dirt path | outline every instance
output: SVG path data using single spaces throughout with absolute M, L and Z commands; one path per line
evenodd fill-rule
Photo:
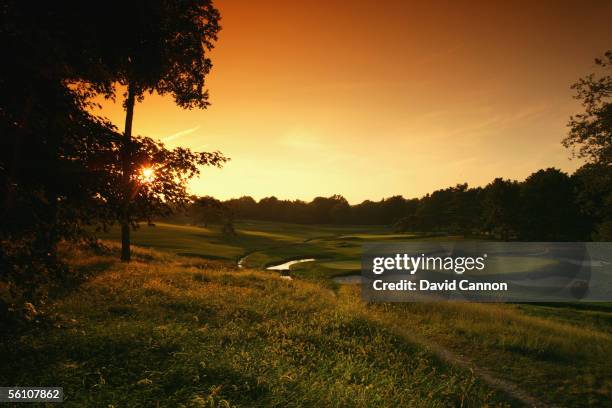
M 509 396 L 513 399 L 527 406 L 541 408 L 549 407 L 549 405 L 542 402 L 522 389 L 516 384 L 510 381 L 500 378 L 490 370 L 476 365 L 473 361 L 466 357 L 456 353 L 417 334 L 404 328 L 391 324 L 394 331 L 409 342 L 416 344 L 431 352 L 443 361 L 469 371 L 473 372 L 475 376 L 491 387 Z M 389 321 L 385 319 L 384 314 L 377 314 L 376 322 L 385 326 L 389 326 Z M 316 239 L 328 238 L 330 237 L 314 237 L 291 245 L 300 245 Z M 261 250 L 253 250 L 243 256 L 238 263 L 240 267 L 242 262 L 250 255 Z M 372 321 L 371 315 L 363 315 L 363 317 Z M 266 248 L 265 250 L 274 249 L 272 248 Z
M 418 345 L 433 353 L 444 362 L 454 365 L 466 370 L 473 372 L 475 376 L 491 387 L 530 407 L 544 408 L 550 406 L 531 395 L 514 383 L 510 381 L 500 378 L 490 370 L 477 365 L 468 358 L 431 341 L 415 333 L 397 325 L 391 323 L 392 328 L 395 332 L 408 341 Z M 379 312 L 373 320 L 371 314 L 368 316 L 364 314 L 363 317 L 376 322 L 387 327 L 390 325 L 386 315 Z
M 487 384 L 496 389 L 497 389 L 528 406 L 535 407 L 548 407 L 548 405 L 542 402 L 522 389 L 516 384 L 510 381 L 498 377 L 488 369 L 480 367 L 467 358 L 449 350 L 437 344 L 429 342 L 424 342 L 420 344 L 435 354 L 441 359 L 449 363 L 471 371 L 479 378 Z

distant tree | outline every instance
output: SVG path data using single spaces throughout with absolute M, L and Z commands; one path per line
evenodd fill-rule
M 266 220 L 280 220 L 281 209 L 281 205 L 280 201 L 274 196 L 262 198 L 258 203 L 258 212 L 260 213 L 261 219 Z
M 234 237 L 236 233 L 234 226 L 234 212 L 228 205 L 210 196 L 205 196 L 203 197 L 197 197 L 192 201 L 190 213 L 196 223 L 201 224 L 206 227 L 210 224 L 221 224 L 223 233 Z
M 604 73 L 598 77 L 591 73 L 571 86 L 576 92 L 575 98 L 582 102 L 584 112 L 571 117 L 568 124 L 570 128 L 569 134 L 563 141 L 564 147 L 573 148 L 574 154 L 578 157 L 585 158 L 592 162 L 607 165 L 612 165 L 612 50 L 606 52 L 604 58 L 594 60 Z
M 250 219 L 256 219 L 260 216 L 257 213 L 257 203 L 252 197 L 248 196 L 244 196 L 236 199 L 232 199 L 225 201 L 225 205 L 234 213 L 237 218 Z
M 383 215 L 382 223 L 387 224 L 393 224 L 406 215 L 407 211 L 407 201 L 400 195 L 394 196 L 384 199 L 380 203 L 381 211 L 382 217 Z
M 342 195 L 334 195 L 330 197 L 316 197 L 310 204 L 310 208 L 313 219 L 315 223 L 338 223 L 349 218 L 348 217 L 349 205 L 347 200 Z
M 568 175 L 557 169 L 550 168 L 545 170 L 539 170 L 528 177 L 521 185 L 521 208 L 522 212 L 520 234 L 521 238 L 527 240 L 558 241 L 581 240 L 585 238 L 582 221 L 576 202 L 574 184 Z
M 484 190 L 483 203 L 483 220 L 485 229 L 495 234 L 499 234 L 502 240 L 508 240 L 512 235 L 516 235 L 519 229 L 520 223 L 520 186 L 516 181 L 506 180 L 497 177 L 493 182 L 487 185 Z
M 285 220 L 286 222 L 307 223 L 312 222 L 311 215 L 309 209 L 309 204 L 301 200 L 293 200 L 289 205 L 289 214 Z
M 468 235 L 481 229 L 482 223 L 482 188 L 468 188 L 468 184 L 464 183 L 455 187 L 451 200 L 450 206 L 452 215 L 451 220 L 451 231 L 459 233 L 464 235 Z
M 224 203 L 210 196 L 206 196 L 202 197 L 198 197 L 194 198 L 190 206 L 189 215 L 196 224 L 206 227 L 211 224 L 224 224 L 227 217 L 226 215 L 230 210 Z
M 612 241 L 612 166 L 601 164 L 586 164 L 576 171 L 572 176 L 576 190 L 576 200 L 584 220 L 585 226 L 592 234 L 592 239 L 603 241 Z
M 326 223 L 383 224 L 390 225 L 397 231 L 453 233 L 466 235 L 484 233 L 505 240 L 584 240 L 588 239 L 609 240 L 612 229 L 612 167 L 601 164 L 586 164 L 571 177 L 555 168 L 537 171 L 522 182 L 497 178 L 483 188 L 469 188 L 466 183 L 435 191 L 420 198 L 405 199 L 401 196 L 395 196 L 375 202 L 368 200 L 351 207 L 343 196 L 317 197 L 310 202 L 283 200 L 273 197 L 264 198 L 257 203 L 250 197 L 229 200 L 224 203 L 235 211 L 236 217 L 299 223 Z
M 353 207 L 351 212 L 352 222 L 356 224 L 382 224 L 380 213 L 381 213 L 379 203 L 374 202 L 370 200 L 364 200 L 363 202 L 354 206 Z
M 348 202 L 344 197 L 339 195 L 333 196 L 335 202 L 333 206 L 329 209 L 329 219 L 332 224 L 346 224 L 350 222 L 351 208 Z
M 426 231 L 449 232 L 452 228 L 453 222 L 456 216 L 452 202 L 457 193 L 464 190 L 468 185 L 459 185 L 455 187 L 450 187 L 445 189 L 437 190 L 432 193 L 425 196 L 420 200 L 420 203 L 415 215 L 416 215 L 421 230 Z

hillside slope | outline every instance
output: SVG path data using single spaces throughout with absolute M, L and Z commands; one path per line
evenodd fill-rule
M 128 265 L 119 264 L 110 256 L 71 251 L 70 258 L 73 267 L 86 271 L 99 271 L 77 290 L 54 301 L 40 323 L 20 328 L 2 339 L 5 360 L 0 369 L 0 382 L 4 384 L 64 386 L 66 406 L 346 406 L 400 406 L 499 405 L 505 398 L 480 382 L 471 372 L 447 365 L 428 352 L 364 315 L 364 309 L 357 297 L 343 295 L 315 284 L 297 280 L 287 281 L 271 273 L 237 269 L 227 264 L 166 255 L 148 250 L 137 250 L 134 262 Z

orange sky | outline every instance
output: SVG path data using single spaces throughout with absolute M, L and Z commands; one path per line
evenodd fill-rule
M 222 170 L 208 169 L 191 185 L 194 193 L 224 198 L 250 195 L 257 199 L 268 195 L 309 200 L 318 195 L 342 194 L 352 203 L 400 194 L 410 198 L 462 182 L 482 186 L 498 176 L 522 179 L 537 169 L 553 166 L 572 172 L 580 163 L 568 160 L 568 152 L 560 144 L 569 115 L 579 110 L 569 87 L 578 77 L 594 70 L 593 58 L 612 48 L 612 1 L 422 1 L 248 1 L 228 0 L 215 2 L 223 17 L 219 41 L 212 55 L 214 67 L 208 81 L 212 105 L 208 110 L 182 110 L 174 106 L 171 97 L 149 96 L 135 108 L 134 133 L 164 139 L 170 147 L 181 145 L 197 149 L 222 151 L 233 160 Z M 123 129 L 123 112 L 120 104 L 105 103 L 102 113 Z

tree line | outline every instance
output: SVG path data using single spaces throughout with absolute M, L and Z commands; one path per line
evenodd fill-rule
M 258 201 L 249 196 L 222 201 L 209 197 L 195 198 L 187 210 L 187 217 L 190 222 L 205 225 L 218 223 L 226 225 L 232 218 L 308 224 L 339 224 L 391 225 L 397 231 L 470 235 L 483 235 L 504 240 L 557 241 L 612 240 L 612 167 L 600 164 L 587 164 L 571 175 L 554 168 L 538 170 L 521 182 L 497 178 L 484 187 L 469 187 L 467 183 L 435 191 L 420 198 L 407 199 L 399 195 L 376 201 L 367 200 L 352 206 L 343 196 L 317 197 L 309 202 L 298 200 L 281 200 L 273 196 L 264 198 Z
M 467 183 L 435 191 L 420 198 L 407 199 L 401 196 L 395 196 L 376 202 L 368 200 L 352 206 L 343 196 L 317 197 L 309 203 L 299 200 L 280 200 L 273 196 L 256 201 L 248 196 L 221 202 L 211 197 L 197 198 L 190 203 L 187 217 L 193 222 L 200 223 L 222 222 L 227 225 L 235 218 L 311 224 L 377 224 L 392 225 L 397 231 L 409 231 L 489 236 L 505 240 L 552 241 L 612 240 L 612 51 L 607 51 L 602 58 L 594 59 L 599 72 L 586 75 L 570 87 L 575 91 L 575 97 L 583 106 L 583 111 L 570 117 L 568 124 L 569 132 L 561 143 L 571 150 L 574 157 L 585 160 L 586 164 L 570 175 L 552 167 L 534 172 L 522 182 L 497 178 L 484 187 L 469 187 Z

